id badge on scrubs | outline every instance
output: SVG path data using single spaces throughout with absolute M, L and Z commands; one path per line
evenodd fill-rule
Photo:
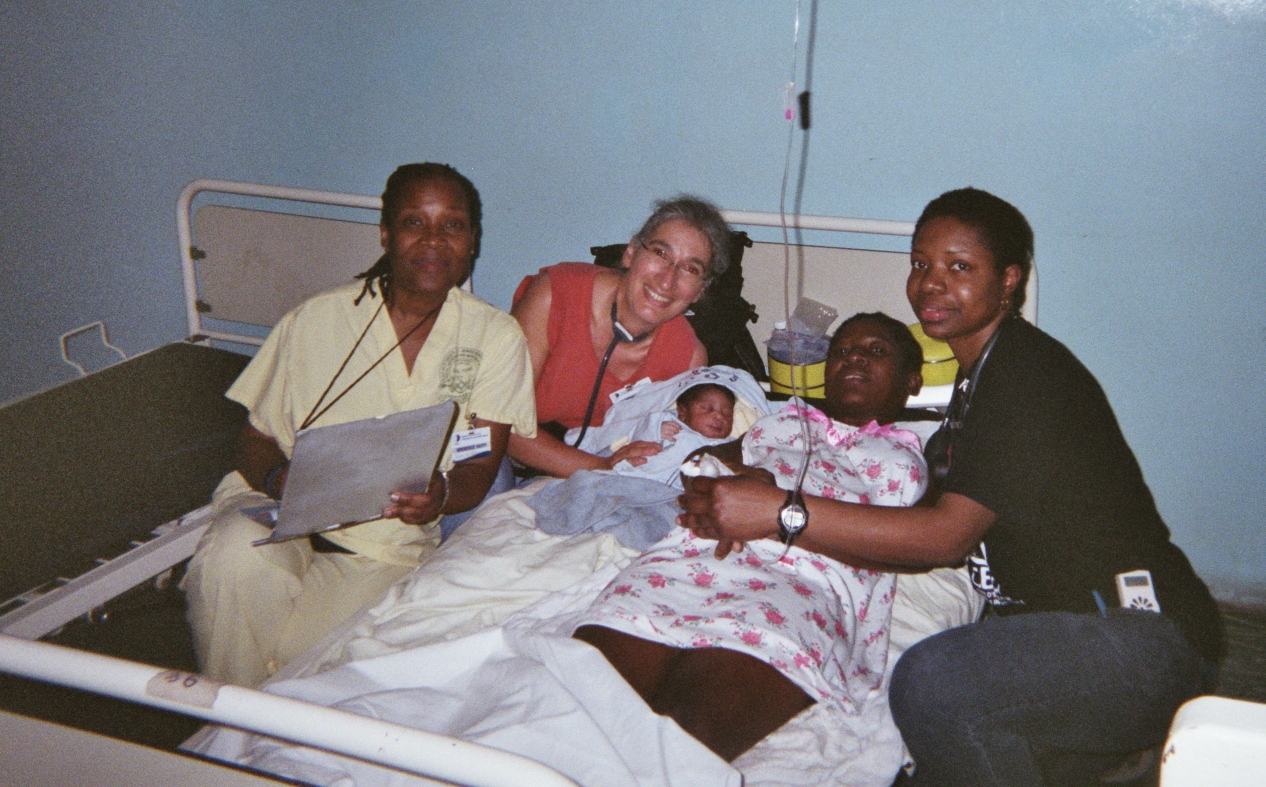
M 648 376 L 642 379 L 624 386 L 609 395 L 610 401 L 614 404 L 631 395 L 652 382 Z
M 491 454 L 491 428 L 486 426 L 462 431 L 454 431 L 450 443 L 452 461 L 455 463 L 470 459 L 482 458 Z

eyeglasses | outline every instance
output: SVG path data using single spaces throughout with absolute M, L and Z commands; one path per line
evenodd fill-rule
M 640 246 L 650 254 L 649 260 L 650 266 L 656 273 L 664 272 L 671 267 L 675 268 L 680 278 L 688 285 L 695 287 L 706 285 L 710 278 L 708 272 L 703 265 L 691 260 L 676 263 L 672 258 L 671 249 L 665 244 L 659 241 L 653 240 L 649 242 L 639 240 Z

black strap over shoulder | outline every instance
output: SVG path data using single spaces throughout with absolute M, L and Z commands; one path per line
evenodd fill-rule
M 947 411 L 944 424 L 928 440 L 924 453 L 931 475 L 935 481 L 940 482 L 947 476 L 952 460 L 954 435 L 962 428 L 963 422 L 970 409 L 973 396 L 986 361 L 1006 324 L 1006 319 L 994 332 L 971 367 L 964 372 L 960 370 Z

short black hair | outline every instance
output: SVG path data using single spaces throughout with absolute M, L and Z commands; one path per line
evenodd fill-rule
M 687 408 L 706 393 L 713 391 L 719 391 L 725 395 L 731 405 L 735 404 L 737 398 L 733 390 L 725 386 L 714 383 L 701 383 L 688 388 L 680 394 L 675 403 L 678 407 Z
M 840 323 L 831 337 L 831 345 L 835 344 L 850 325 L 860 322 L 870 322 L 876 324 L 885 331 L 900 353 L 901 371 L 906 374 L 921 372 L 924 361 L 923 349 L 911 332 L 908 326 L 883 312 L 873 312 L 871 313 L 857 313 Z
M 1018 266 L 1022 274 L 1011 299 L 1011 313 L 1018 315 L 1026 297 L 1026 288 L 1032 267 L 1034 252 L 1034 235 L 1028 221 L 1020 211 L 1008 202 L 988 192 L 971 187 L 946 192 L 928 203 L 916 223 L 914 233 L 915 239 L 928 221 L 944 217 L 953 218 L 974 229 L 993 257 L 996 270 L 1001 274 L 1012 265 Z
M 430 180 L 446 180 L 456 185 L 463 195 L 474 238 L 474 243 L 471 265 L 479 256 L 482 233 L 482 202 L 478 191 L 470 180 L 449 164 L 430 162 L 402 164 L 388 178 L 382 197 L 382 206 L 380 214 L 380 226 L 387 227 L 394 221 L 402 208 L 401 204 L 407 194 L 409 187 L 416 182 Z M 371 268 L 359 274 L 354 278 L 365 279 L 365 284 L 357 298 L 356 303 L 367 293 L 374 294 L 375 283 L 381 290 L 384 298 L 388 296 L 391 284 L 390 261 L 385 253 Z

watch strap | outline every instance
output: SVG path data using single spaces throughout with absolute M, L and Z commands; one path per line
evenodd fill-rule
M 802 492 L 798 489 L 788 490 L 783 506 L 779 510 L 778 522 L 779 530 L 778 537 L 781 542 L 789 546 L 803 531 L 807 527 L 808 517 L 808 512 Z M 797 528 L 789 528 L 785 521 L 785 513 L 793 506 L 798 507 L 803 517 L 803 523 Z

